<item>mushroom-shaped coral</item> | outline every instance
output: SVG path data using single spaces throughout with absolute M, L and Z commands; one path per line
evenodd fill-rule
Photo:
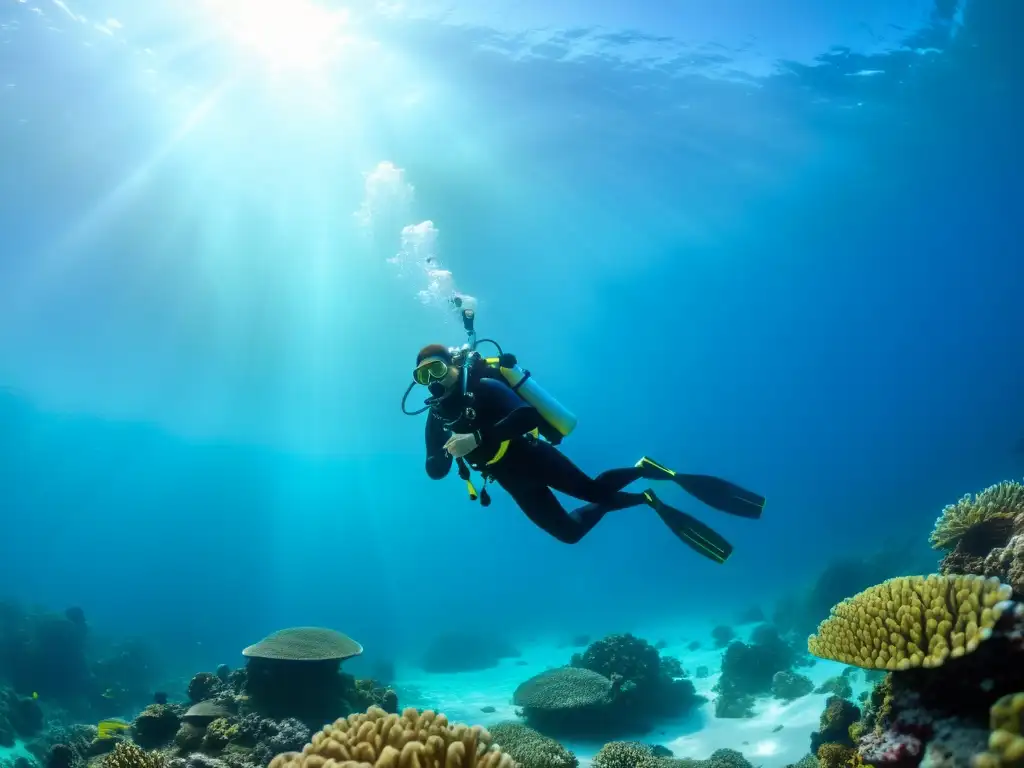
M 997 580 L 971 576 L 951 576 L 931 575 L 890 579 L 836 605 L 828 618 L 819 625 L 817 634 L 808 638 L 808 649 L 813 655 L 868 669 L 904 670 L 919 667 L 938 667 L 951 657 L 955 658 L 974 651 L 989 636 L 1012 593 L 1011 589 Z
M 603 735 L 610 719 L 608 710 L 615 694 L 615 689 L 611 680 L 588 669 L 573 667 L 561 667 L 548 670 L 529 679 L 517 687 L 513 696 L 513 703 L 522 708 L 522 714 L 529 724 L 547 735 Z
M 521 768 L 577 768 L 578 760 L 575 754 L 554 740 L 521 723 L 509 721 L 496 724 L 489 728 L 494 743 L 504 752 L 512 757 Z
M 414 709 L 408 708 L 400 715 L 385 713 L 381 708 L 371 707 L 367 712 L 340 719 L 315 734 L 301 753 L 291 752 L 278 755 L 270 763 L 269 768 L 323 768 L 328 765 L 341 765 L 354 768 L 459 768 L 464 765 L 479 768 L 514 768 L 515 761 L 496 747 L 491 747 L 491 734 L 480 726 L 451 725 L 445 716 L 428 710 L 421 713 Z
M 322 723 L 340 714 L 352 712 L 345 695 L 355 693 L 355 680 L 340 673 L 339 667 L 342 660 L 361 654 L 363 646 L 342 633 L 319 627 L 296 627 L 277 631 L 259 642 L 244 649 L 243 654 L 248 657 L 245 686 L 251 707 L 260 714 L 276 719 L 294 717 L 308 724 Z
M 1007 481 L 990 486 L 979 493 L 973 498 L 968 494 L 955 503 L 947 506 L 943 509 L 930 536 L 930 542 L 935 549 L 949 550 L 956 546 L 960 540 L 981 526 L 991 525 L 996 521 L 1005 521 L 1007 527 L 1011 527 L 1013 519 L 1024 515 L 1024 485 L 1014 481 Z M 996 522 L 997 527 L 1001 524 Z

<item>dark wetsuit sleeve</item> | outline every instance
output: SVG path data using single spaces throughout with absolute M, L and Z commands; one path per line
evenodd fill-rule
M 426 472 L 431 479 L 441 479 L 447 476 L 450 471 L 453 459 L 443 448 L 451 434 L 441 421 L 432 414 L 428 414 L 425 427 L 426 457 Z
M 476 389 L 478 396 L 485 397 L 491 402 L 494 411 L 507 413 L 493 425 L 479 429 L 481 443 L 494 444 L 523 435 L 541 426 L 543 419 L 539 412 L 532 406 L 526 403 L 506 385 L 495 381 L 484 379 L 478 382 Z

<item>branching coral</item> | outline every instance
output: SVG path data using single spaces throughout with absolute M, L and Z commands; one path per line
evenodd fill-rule
M 133 743 L 123 741 L 117 743 L 112 751 L 104 757 L 102 762 L 103 768 L 164 768 L 166 761 L 163 753 L 145 751 Z
M 380 708 L 372 707 L 365 713 L 338 720 L 316 733 L 301 753 L 293 752 L 278 755 L 271 762 L 269 768 L 323 768 L 328 765 L 349 768 L 372 766 L 376 768 L 514 768 L 515 762 L 511 757 L 491 745 L 491 734 L 480 726 L 451 725 L 443 714 L 409 708 L 400 715 L 386 713 Z
M 990 486 L 979 493 L 972 499 L 969 493 L 953 504 L 948 505 L 943 509 L 930 536 L 930 541 L 934 549 L 948 550 L 952 548 L 973 529 L 990 521 L 1004 519 L 1012 519 L 1024 514 L 1024 486 L 1015 481 L 1006 481 Z
M 493 741 L 504 752 L 511 756 L 521 768 L 577 768 L 578 761 L 575 755 L 556 741 L 541 734 L 525 725 L 515 722 L 501 722 L 489 728 Z
M 864 668 L 896 670 L 940 666 L 950 657 L 955 658 L 974 651 L 980 643 L 989 637 L 1013 590 L 996 579 L 985 579 L 975 576 L 949 576 L 931 575 L 890 579 L 841 602 L 832 609 L 831 616 L 820 624 L 817 633 L 808 639 L 808 651 L 816 656 Z

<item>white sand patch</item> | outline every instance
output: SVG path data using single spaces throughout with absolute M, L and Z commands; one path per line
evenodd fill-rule
M 828 696 L 814 693 L 789 703 L 768 699 L 759 700 L 753 719 L 720 719 L 714 717 L 714 686 L 719 676 L 723 650 L 711 648 L 710 627 L 690 628 L 634 634 L 654 640 L 663 638 L 668 644 L 660 653 L 680 658 L 698 693 L 708 698 L 708 703 L 684 719 L 659 722 L 651 732 L 620 738 L 667 746 L 677 757 L 708 758 L 716 749 L 729 748 L 742 752 L 755 767 L 778 768 L 796 762 L 809 752 L 811 733 L 816 730 Z M 549 668 L 567 664 L 575 649 L 548 644 L 522 648 L 522 658 L 503 660 L 498 666 L 484 671 L 453 674 L 430 674 L 411 668 L 398 670 L 400 705 L 441 710 L 452 720 L 487 725 L 516 717 L 511 700 L 515 688 L 526 679 Z M 820 660 L 812 667 L 795 670 L 811 679 L 816 687 L 843 672 L 844 665 Z M 601 743 L 562 741 L 579 756 L 581 765 L 588 766 Z M 858 671 L 851 678 L 855 696 L 870 687 Z M 686 650 L 690 640 L 699 640 L 703 647 L 695 651 Z M 737 628 L 738 637 L 745 640 L 752 625 Z M 697 680 L 696 670 L 707 666 L 708 676 Z M 482 711 L 493 706 L 494 712 Z

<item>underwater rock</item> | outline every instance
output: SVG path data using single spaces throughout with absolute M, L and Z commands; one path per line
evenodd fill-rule
M 449 631 L 434 637 L 429 643 L 421 661 L 422 670 L 431 673 L 449 673 L 479 671 L 495 667 L 502 659 L 519 657 L 521 652 L 499 635 L 485 632 Z
M 771 689 L 773 697 L 786 701 L 792 701 L 807 695 L 813 691 L 813 682 L 807 677 L 788 671 L 779 671 L 773 677 Z
M 222 663 L 215 669 L 215 675 L 220 682 L 227 686 L 230 682 L 231 671 L 227 664 Z
M 731 627 L 724 625 L 714 627 L 711 634 L 716 648 L 724 648 L 735 638 L 735 632 Z
M 687 644 L 687 649 L 691 651 L 695 651 L 700 649 L 701 645 L 700 641 L 692 641 Z

